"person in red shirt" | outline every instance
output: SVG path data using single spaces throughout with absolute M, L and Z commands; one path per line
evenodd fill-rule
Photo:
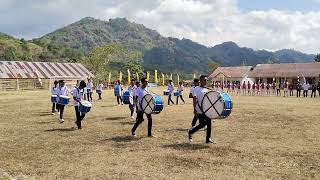
M 251 95 L 251 85 L 249 81 L 248 82 L 247 86 L 248 94 L 249 95 Z
M 265 83 L 262 83 L 261 86 L 261 95 L 264 96 L 265 94 Z
M 235 94 L 235 83 L 233 81 L 231 84 L 231 88 L 232 94 Z
M 237 95 L 240 95 L 241 93 L 241 83 L 239 82 L 238 81 L 236 85 L 237 91 Z
M 268 83 L 267 82 L 266 89 L 267 96 L 270 96 L 270 91 L 271 85 Z
M 256 83 L 253 83 L 252 88 L 252 96 L 255 96 L 256 90 Z
M 293 96 L 293 92 L 294 86 L 293 88 L 293 83 L 289 83 L 289 87 L 288 85 L 290 96 Z
M 223 93 L 224 89 L 224 85 L 223 81 L 220 85 L 221 90 Z
M 261 95 L 260 90 L 260 83 L 256 83 L 256 89 L 257 93 L 255 94 L 260 95 Z
M 242 88 L 243 95 L 246 95 L 247 93 L 247 89 L 246 91 L 247 88 L 246 83 L 247 82 L 243 81 Z
M 227 93 L 230 93 L 231 91 L 231 85 L 229 81 L 227 84 Z
M 272 84 L 272 90 L 274 96 L 276 93 L 276 83 L 274 81 Z
M 284 91 L 284 97 L 288 97 L 289 96 L 288 91 L 288 81 L 285 81 L 284 85 L 283 83 Z

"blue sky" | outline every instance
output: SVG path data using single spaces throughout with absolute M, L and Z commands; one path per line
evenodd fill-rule
M 320 1 L 314 0 L 238 0 L 238 4 L 241 9 L 246 10 L 264 10 L 275 9 L 280 10 L 299 11 L 307 12 L 310 11 L 319 11 L 320 7 Z
M 103 20 L 108 20 L 111 18 L 124 17 L 131 21 L 144 25 L 149 28 L 156 30 L 164 36 L 168 37 L 187 38 L 197 42 L 208 46 L 212 46 L 227 41 L 233 41 L 239 45 L 256 49 L 278 50 L 281 49 L 294 49 L 308 53 L 320 53 L 320 0 L 120 0 L 18 0 L 0 0 L 0 31 L 18 38 L 30 39 L 40 37 L 55 30 L 77 21 L 85 17 L 92 17 Z

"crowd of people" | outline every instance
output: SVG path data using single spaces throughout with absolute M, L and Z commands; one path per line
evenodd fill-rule
M 310 84 L 306 81 L 305 83 L 300 83 L 299 81 L 296 83 L 290 83 L 287 81 L 280 83 L 274 82 L 270 83 L 258 82 L 258 83 L 247 81 L 242 82 L 242 84 L 239 82 L 226 82 L 228 83 L 215 82 L 212 84 L 212 88 L 217 91 L 223 91 L 233 95 L 256 96 L 280 96 L 287 97 L 291 96 L 302 97 L 309 97 L 309 91 L 311 91 L 311 98 L 315 98 L 318 95 L 320 98 L 320 80 L 318 83 L 314 83 Z

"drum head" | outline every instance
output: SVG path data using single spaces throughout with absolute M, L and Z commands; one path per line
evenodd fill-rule
M 143 112 L 147 114 L 151 114 L 153 112 L 155 105 L 153 96 L 150 94 L 146 94 L 142 99 L 141 104 L 141 108 Z
M 80 104 L 85 107 L 91 107 L 92 105 L 92 103 L 88 101 L 81 101 Z
M 220 93 L 215 91 L 210 91 L 204 95 L 201 106 L 201 108 L 204 113 L 208 118 L 212 119 L 219 118 L 222 114 L 224 110 L 224 102 L 222 97 Z

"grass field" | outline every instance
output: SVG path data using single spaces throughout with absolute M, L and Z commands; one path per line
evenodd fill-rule
M 25 92 L 0 92 L 1 109 L 0 114 L 0 179 L 16 178 L 21 179 L 320 179 L 320 98 L 313 99 L 273 97 L 232 97 L 234 104 L 234 110 L 229 118 L 225 120 L 217 120 L 213 126 L 213 134 L 217 144 L 205 145 L 205 132 L 201 131 L 195 134 L 191 145 L 187 140 L 187 129 L 190 128 L 193 115 L 191 101 L 185 97 L 187 104 L 175 106 L 166 106 L 163 112 L 159 115 L 154 115 L 153 132 L 156 138 L 147 138 L 147 122 L 143 123 L 137 130 L 137 138 L 130 138 L 130 131 L 134 123 L 129 117 L 129 110 L 127 106 L 116 106 L 116 100 L 111 91 L 105 91 L 103 95 L 103 101 L 94 101 L 94 106 L 84 121 L 82 130 L 74 129 L 74 110 L 71 105 L 66 108 L 64 125 L 58 123 L 58 116 L 50 115 L 49 91 L 27 91 Z M 161 92 L 161 88 L 154 91 Z

